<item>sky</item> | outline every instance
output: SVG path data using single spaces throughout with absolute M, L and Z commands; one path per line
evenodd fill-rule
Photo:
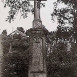
M 20 15 L 20 13 L 17 14 L 19 15 L 17 15 L 15 20 L 10 23 L 7 21 L 5 21 L 8 15 L 9 9 L 8 7 L 4 8 L 4 3 L 3 5 L 2 1 L 0 1 L 0 33 L 4 30 L 6 29 L 8 34 L 15 30 L 16 30 L 17 27 L 23 27 L 25 31 L 31 28 L 32 28 L 32 22 L 34 18 L 33 14 L 31 13 L 29 13 L 27 18 L 25 19 L 23 19 Z M 42 24 L 48 29 L 46 30 L 52 31 L 56 30 L 57 24 L 58 26 L 56 19 L 54 23 L 51 19 L 50 13 L 51 14 L 53 11 L 53 2 L 57 1 L 55 0 L 48 0 L 46 1 L 42 1 L 42 3 L 45 3 L 45 7 L 42 7 L 41 10 L 41 16 Z M 33 1 L 30 3 L 33 4 Z

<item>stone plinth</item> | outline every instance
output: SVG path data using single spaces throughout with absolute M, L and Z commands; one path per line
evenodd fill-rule
M 29 56 L 29 68 L 28 77 L 46 77 L 47 76 L 46 65 L 46 43 L 47 39 L 46 41 L 46 36 L 48 32 L 46 29 L 42 28 L 31 28 L 33 29 L 29 29 L 27 32 L 28 37 L 29 35 L 29 43 L 30 47 Z

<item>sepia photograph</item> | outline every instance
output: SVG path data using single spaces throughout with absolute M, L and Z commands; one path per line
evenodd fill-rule
M 77 0 L 0 0 L 0 77 L 77 77 Z

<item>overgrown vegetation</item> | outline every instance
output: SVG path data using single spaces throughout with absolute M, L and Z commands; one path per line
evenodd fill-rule
M 18 35 L 17 33 L 11 34 L 7 36 L 6 31 L 3 31 L 2 35 L 3 33 L 3 43 L 2 41 L 3 47 L 3 66 L 2 64 L 3 70 L 2 69 L 3 74 L 3 77 L 24 77 L 24 76 L 28 77 L 28 67 L 29 63 L 28 65 L 29 61 L 29 49 L 28 40 L 25 35 L 24 38 L 22 34 L 25 34 L 23 30 L 21 29 L 23 28 L 18 28 L 19 32 L 21 32 L 21 34 L 19 33 Z

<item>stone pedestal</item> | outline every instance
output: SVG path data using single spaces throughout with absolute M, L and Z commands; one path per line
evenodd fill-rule
M 30 47 L 29 56 L 29 66 L 28 77 L 47 77 L 46 64 L 46 36 L 48 32 L 46 29 L 40 28 L 31 28 L 33 29 L 29 29 L 27 32 L 28 37 L 29 35 L 29 43 Z

